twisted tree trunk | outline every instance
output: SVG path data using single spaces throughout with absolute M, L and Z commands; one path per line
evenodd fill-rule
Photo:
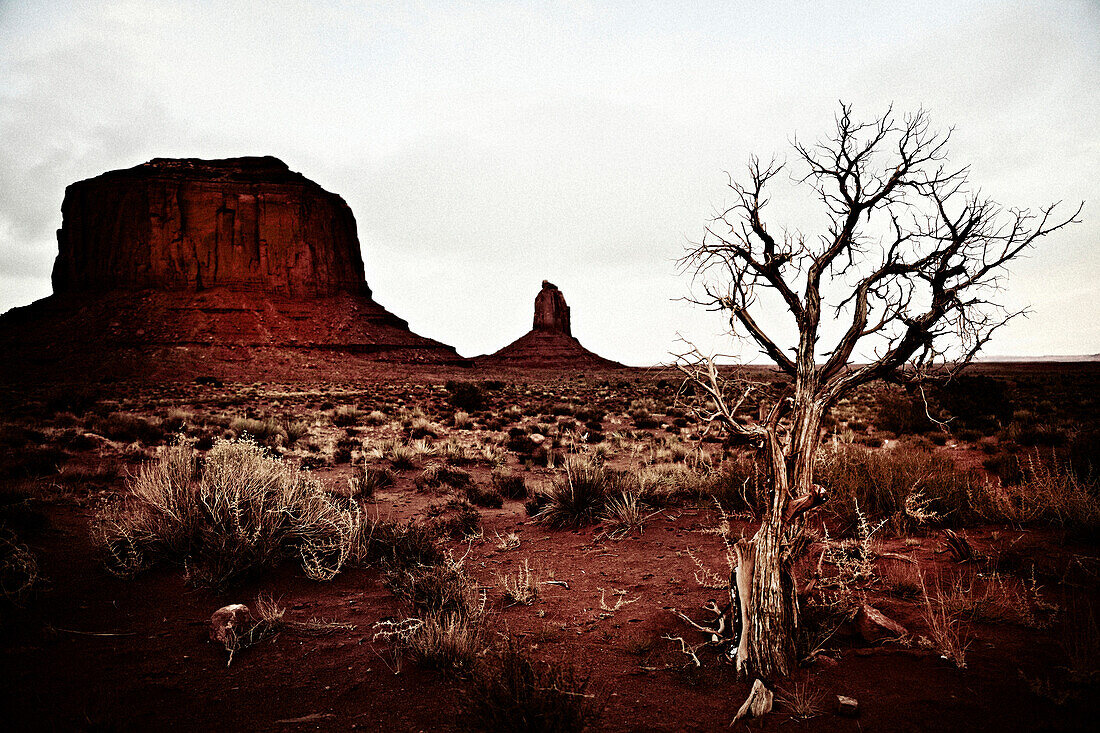
M 737 583 L 739 587 L 751 577 L 750 591 L 747 597 L 741 592 L 745 620 L 743 641 L 737 659 L 738 670 L 765 679 L 787 676 L 797 661 L 797 642 L 800 623 L 798 602 L 789 549 L 802 532 L 802 513 L 821 500 L 813 485 L 813 462 L 820 439 L 820 426 L 823 410 L 817 402 L 811 401 L 795 405 L 791 433 L 787 441 L 780 441 L 774 422 L 769 429 L 767 445 L 769 479 L 772 487 L 771 504 L 749 548 L 738 550 Z

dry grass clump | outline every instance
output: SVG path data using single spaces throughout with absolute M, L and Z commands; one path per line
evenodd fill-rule
M 334 409 L 332 417 L 333 422 L 336 426 L 343 427 L 348 427 L 356 425 L 363 419 L 365 413 L 357 407 L 348 405 L 340 405 Z
M 979 511 L 988 520 L 1018 524 L 1042 522 L 1093 532 L 1100 530 L 1100 487 L 1083 479 L 1065 463 L 1053 458 L 1049 461 L 1042 461 L 1037 454 L 1022 462 L 1023 480 L 1017 485 L 1001 485 L 985 484 L 979 495 Z
M 491 483 L 502 497 L 509 499 L 523 499 L 529 496 L 524 476 L 506 467 L 501 466 L 493 469 L 491 476 Z
M 237 417 L 230 421 L 228 426 L 237 438 L 250 438 L 259 443 L 267 445 L 273 445 L 280 441 L 287 439 L 287 432 L 279 422 L 273 418 L 258 419 L 243 417 Z
M 503 497 L 495 486 L 479 486 L 475 484 L 471 484 L 465 488 L 468 501 L 477 506 L 489 508 L 501 508 L 503 505 Z
M 950 662 L 960 669 L 966 668 L 966 652 L 969 646 L 970 640 L 957 612 L 952 609 L 949 601 L 950 589 L 944 587 L 940 579 L 935 580 L 931 594 L 922 573 L 921 584 L 923 595 L 922 618 L 928 630 L 928 637 L 922 637 L 921 644 L 937 651 L 943 659 Z
M 521 568 L 513 575 L 498 575 L 498 581 L 502 589 L 505 602 L 512 605 L 531 605 L 538 600 L 540 593 L 540 583 L 538 571 L 532 571 L 529 565 L 529 560 L 525 559 Z
M 629 492 L 622 492 L 608 498 L 605 503 L 603 517 L 609 525 L 607 535 L 613 539 L 619 539 L 626 536 L 635 531 L 641 533 L 646 522 L 652 515 L 643 504 L 637 494 Z
M 379 562 L 392 571 L 418 566 L 434 565 L 443 562 L 444 556 L 437 543 L 438 530 L 433 526 L 411 522 L 402 524 L 389 520 L 376 519 L 363 530 L 357 559 L 367 562 Z
M 1038 585 L 1032 577 L 1031 581 L 1003 576 L 995 572 L 984 576 L 972 570 L 954 579 L 950 586 L 941 595 L 941 600 L 949 612 L 969 621 L 997 624 L 1011 623 L 1030 628 L 1045 628 L 1050 625 L 1052 617 L 1059 608 L 1043 599 Z
M 148 418 L 122 412 L 112 412 L 103 417 L 96 419 L 92 426 L 93 431 L 115 441 L 130 442 L 138 442 L 148 445 L 152 445 L 164 440 L 166 433 L 162 420 L 154 417 Z
M 762 514 L 767 505 L 768 495 L 764 473 L 752 455 L 738 454 L 723 462 L 700 486 L 700 493 L 703 497 L 715 500 L 727 511 L 755 517 Z
M 387 447 L 383 449 L 385 457 L 389 459 L 394 469 L 399 470 L 410 470 L 415 468 L 415 463 L 421 454 L 413 447 L 393 440 Z
M 776 701 L 781 705 L 796 719 L 805 720 L 820 714 L 825 708 L 825 701 L 826 693 L 823 689 L 812 684 L 811 679 L 800 683 L 793 683 L 788 686 L 778 688 L 776 692 Z
M 854 525 L 861 511 L 873 519 L 887 519 L 892 529 L 899 532 L 907 531 L 922 523 L 945 523 L 956 524 L 974 517 L 972 498 L 980 482 L 972 472 L 960 471 L 949 458 L 903 446 L 873 451 L 850 445 L 839 445 L 821 452 L 818 460 L 815 477 L 829 490 L 830 499 L 825 508 L 836 516 Z
M 465 571 L 462 562 L 449 558 L 431 565 L 417 565 L 390 572 L 387 577 L 387 584 L 397 597 L 408 603 L 415 616 L 397 621 L 383 621 L 376 624 L 375 639 L 385 640 L 418 665 L 448 671 L 462 675 L 472 670 L 485 646 L 482 636 L 481 622 L 485 611 L 485 597 L 478 592 L 476 584 Z
M 608 487 L 608 473 L 603 466 L 579 457 L 570 457 L 565 462 L 564 475 L 556 478 L 549 489 L 540 496 L 545 501 L 534 515 L 535 519 L 554 528 L 574 528 L 598 522 L 604 511 Z
M 473 729 L 487 731 L 527 731 L 551 733 L 583 730 L 597 720 L 603 708 L 596 695 L 591 692 L 589 678 L 579 675 L 572 667 L 562 664 L 532 661 L 514 640 L 509 639 L 500 647 L 492 651 L 478 667 L 462 701 L 462 719 Z
M 286 557 L 297 557 L 305 574 L 321 581 L 333 578 L 356 551 L 363 519 L 358 507 L 329 495 L 320 484 L 290 464 L 269 456 L 253 442 L 219 440 L 207 454 L 200 468 L 196 451 L 188 444 L 172 446 L 154 460 L 146 463 L 128 485 L 129 492 L 122 502 L 107 506 L 96 518 L 95 531 L 111 571 L 129 576 L 163 561 L 183 564 L 192 582 L 219 587 L 253 570 L 274 565 Z
M 418 490 L 431 490 L 446 486 L 457 488 L 464 488 L 472 485 L 472 479 L 469 473 L 463 469 L 440 463 L 432 463 L 426 467 L 416 479 L 414 484 Z
M 394 473 L 387 467 L 363 465 L 358 470 L 358 474 L 349 480 L 349 486 L 352 498 L 359 500 L 370 500 L 378 490 L 392 485 L 394 480 Z

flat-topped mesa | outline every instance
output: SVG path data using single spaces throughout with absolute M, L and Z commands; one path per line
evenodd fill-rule
M 58 233 L 59 253 L 52 272 L 55 294 L 116 290 L 201 290 L 213 288 L 270 292 L 297 297 L 315 297 L 346 293 L 369 296 L 353 213 L 343 199 L 294 171 L 275 157 L 244 157 L 215 160 L 158 158 L 129 169 L 112 171 L 68 186 L 62 207 L 63 223 Z
M 533 324 L 533 329 L 561 333 L 571 336 L 570 315 L 570 310 L 561 291 L 553 284 L 546 280 L 542 280 L 542 287 L 535 300 Z
M 282 380 L 297 382 L 354 379 L 402 364 L 469 365 L 454 348 L 414 333 L 404 321 L 374 301 L 367 286 L 354 216 L 344 201 L 270 156 L 218 160 L 156 159 L 130 169 L 111 171 L 67 187 L 53 275 L 54 295 L 0 315 L 0 384 L 42 379 L 94 379 L 185 380 L 204 375 L 233 381 Z

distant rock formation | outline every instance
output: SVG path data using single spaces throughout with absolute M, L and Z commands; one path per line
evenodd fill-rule
M 221 287 L 315 297 L 343 292 L 368 295 L 353 213 L 340 196 L 328 192 L 273 157 L 247 157 L 224 160 L 156 159 L 130 169 L 113 171 L 68 186 L 62 208 L 64 222 L 58 233 L 59 253 L 52 273 L 55 294 L 123 289 L 200 290 Z
M 561 333 L 571 336 L 570 317 L 570 310 L 561 291 L 553 284 L 543 279 L 541 289 L 535 300 L 533 324 L 533 329 Z
M 366 282 L 354 216 L 344 200 L 269 156 L 218 160 L 160 159 L 72 184 L 66 190 L 53 275 L 54 295 L 0 316 L 0 349 L 15 356 L 13 370 L 48 369 L 51 365 L 87 372 L 90 377 L 149 376 L 163 379 L 205 373 L 225 379 L 347 377 L 369 361 L 469 364 L 453 348 L 410 332 L 407 323 L 373 301 Z
M 563 295 L 556 285 L 544 280 L 540 291 L 535 299 L 532 331 L 495 353 L 476 358 L 477 365 L 552 368 L 622 368 L 621 364 L 601 357 L 583 347 L 571 333 L 570 310 Z

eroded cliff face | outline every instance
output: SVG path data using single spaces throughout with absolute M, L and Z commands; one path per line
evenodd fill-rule
M 59 253 L 52 272 L 55 294 L 125 289 L 196 290 L 215 288 L 262 291 L 309 298 L 344 293 L 369 295 L 353 214 L 343 199 L 297 173 L 273 157 L 216 160 L 156 159 L 127 170 L 112 171 L 68 186 L 62 208 L 64 222 L 58 233 Z

